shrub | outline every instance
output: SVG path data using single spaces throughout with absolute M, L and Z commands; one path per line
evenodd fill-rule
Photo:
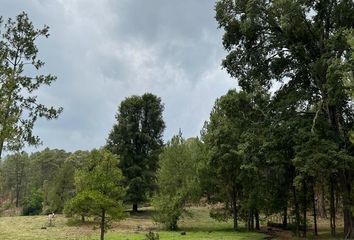
M 145 240 L 159 240 L 159 234 L 157 233 L 155 233 L 151 231 L 148 231 L 150 232 L 145 235 Z
M 42 202 L 43 202 L 43 198 L 42 193 L 38 192 L 33 192 L 32 195 L 25 199 L 23 204 L 22 215 L 26 216 L 33 215 L 39 215 L 42 211 L 43 207 Z

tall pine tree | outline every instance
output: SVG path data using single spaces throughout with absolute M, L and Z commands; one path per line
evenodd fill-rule
M 120 105 L 116 116 L 117 122 L 114 126 L 108 137 L 107 146 L 110 151 L 121 156 L 120 166 L 125 178 L 125 183 L 127 190 L 126 201 L 133 204 L 133 210 L 135 213 L 138 209 L 138 204 L 144 202 L 149 194 L 156 188 L 156 172 L 158 165 L 158 157 L 161 151 L 163 144 L 162 136 L 165 126 L 162 115 L 164 108 L 160 98 L 150 93 L 146 93 L 141 96 L 131 96 L 122 101 Z

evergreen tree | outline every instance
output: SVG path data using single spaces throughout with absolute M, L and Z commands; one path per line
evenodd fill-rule
M 93 150 L 88 157 L 87 163 L 83 169 L 77 171 L 75 175 L 75 183 L 77 191 L 77 195 L 66 204 L 65 212 L 69 214 L 74 214 L 98 217 L 100 220 L 100 231 L 101 229 L 100 239 L 103 240 L 105 231 L 109 228 L 109 221 L 122 219 L 125 215 L 122 200 L 124 196 L 124 189 L 122 186 L 122 181 L 123 177 L 121 171 L 118 167 L 119 158 L 106 150 Z
M 0 16 L 0 160 L 4 150 L 17 151 L 24 147 L 26 144 L 33 145 L 38 145 L 40 142 L 40 138 L 34 135 L 32 131 L 36 120 L 42 117 L 49 119 L 57 118 L 61 112 L 62 108 L 47 107 L 37 102 L 37 96 L 33 94 L 41 85 L 50 85 L 57 77 L 50 75 L 40 75 L 32 76 L 26 75 L 30 72 L 35 72 L 44 66 L 44 62 L 38 59 L 38 49 L 34 41 L 40 37 L 49 37 L 48 26 L 45 26 L 41 29 L 36 29 L 28 18 L 27 14 L 23 12 L 17 16 L 15 20 L 10 18 L 4 25 Z
M 156 172 L 158 165 L 158 157 L 161 151 L 163 144 L 162 136 L 165 126 L 162 115 L 164 109 L 160 98 L 150 93 L 146 93 L 141 96 L 132 96 L 121 102 L 116 117 L 117 121 L 109 135 L 107 143 L 108 149 L 113 153 L 119 155 L 121 159 L 120 164 L 125 180 L 125 185 L 127 188 L 126 201 L 132 203 L 134 212 L 138 211 L 138 204 L 146 201 L 147 195 L 152 193 L 156 188 Z
M 170 140 L 164 148 L 160 156 L 159 165 L 160 167 L 157 173 L 158 192 L 153 199 L 153 204 L 157 212 L 154 218 L 157 222 L 161 222 L 170 230 L 177 230 L 178 226 L 178 220 L 187 212 L 185 208 L 186 204 L 199 200 L 200 196 L 200 186 L 198 172 L 198 168 L 204 156 L 202 148 L 202 145 L 198 139 L 188 139 L 187 141 L 183 138 L 181 132 Z

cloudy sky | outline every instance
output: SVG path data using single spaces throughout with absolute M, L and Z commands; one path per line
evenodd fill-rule
M 70 151 L 81 149 L 87 150 L 104 145 L 108 134 L 115 121 L 114 115 L 120 102 L 126 97 L 135 94 L 141 95 L 146 92 L 151 92 L 161 97 L 165 107 L 164 118 L 167 126 L 164 135 L 166 141 L 181 128 L 185 137 L 198 136 L 204 120 L 207 120 L 215 99 L 236 86 L 236 80 L 230 78 L 220 65 L 222 59 L 226 54 L 221 45 L 222 31 L 217 26 L 214 16 L 214 0 L 56 0 L 0 0 L 0 15 L 5 18 L 14 17 L 22 11 L 26 11 L 34 24 L 39 27 L 45 24 L 50 26 L 50 38 L 37 41 L 41 58 L 47 63 L 41 73 L 52 73 L 59 78 L 51 87 L 42 88 L 39 93 L 41 102 L 51 105 L 64 107 L 64 112 L 57 121 L 38 121 L 34 131 L 43 139 L 43 147 L 60 148 Z

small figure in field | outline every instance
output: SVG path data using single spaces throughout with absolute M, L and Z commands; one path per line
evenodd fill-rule
M 55 216 L 54 212 L 53 212 L 49 214 L 48 215 L 49 225 L 50 227 L 54 225 L 53 224 Z

